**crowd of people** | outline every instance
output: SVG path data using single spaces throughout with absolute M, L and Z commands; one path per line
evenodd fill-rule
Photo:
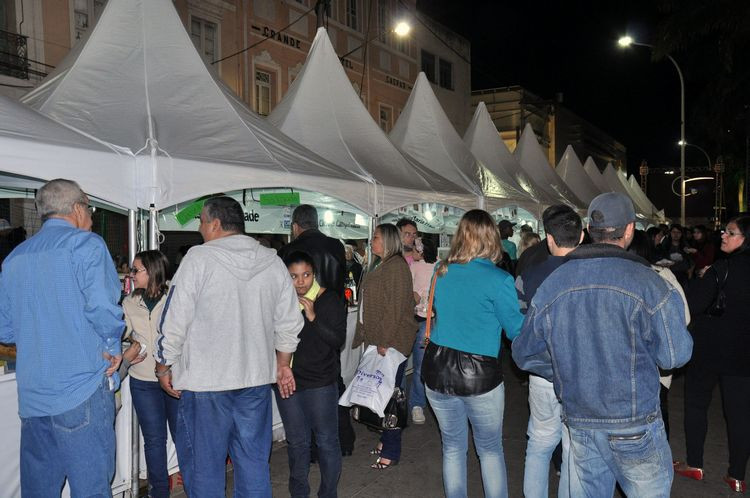
M 224 496 L 227 456 L 233 464 L 235 496 L 270 496 L 271 400 L 275 398 L 286 433 L 290 496 L 310 496 L 310 462 L 319 463 L 321 497 L 336 497 L 344 456 L 353 454 L 355 435 L 348 409 L 337 405 L 344 388 L 340 358 L 342 348 L 373 345 L 383 357 L 391 347 L 412 360 L 413 376 L 405 378 L 406 360 L 398 366 L 394 385 L 408 387 L 411 422 L 421 425 L 431 408 L 441 433 L 444 494 L 450 498 L 467 496 L 467 452 L 470 433 L 478 454 L 485 497 L 509 495 L 502 438 L 505 396 L 501 348 L 505 339 L 517 366 L 529 374 L 529 416 L 523 488 L 525 497 L 548 496 L 550 461 L 559 445 L 562 462 L 557 496 L 611 496 L 617 483 L 628 496 L 669 496 L 674 473 L 703 480 L 703 449 L 712 390 L 719 383 L 728 427 L 729 468 L 724 480 L 733 491 L 744 492 L 750 437 L 743 417 L 750 412 L 750 344 L 746 306 L 750 299 L 750 216 L 730 219 L 719 243 L 703 225 L 687 231 L 677 225 L 636 230 L 633 203 L 620 193 L 601 194 L 588 207 L 586 226 L 576 211 L 562 204 L 548 207 L 542 217 L 545 239 L 523 226 L 519 248 L 511 240 L 515 224 L 478 209 L 464 213 L 445 259 L 439 260 L 434 239 L 419 236 L 417 224 L 407 219 L 374 227 L 370 261 L 361 264 L 354 248 L 319 232 L 316 208 L 301 204 L 292 213 L 292 242 L 276 251 L 245 235 L 243 207 L 231 197 L 210 197 L 201 209 L 199 231 L 205 243 L 187 250 L 170 282 L 168 260 L 160 251 L 140 251 L 129 268 L 133 291 L 122 300 L 116 271 L 103 240 L 93 232 L 88 197 L 75 182 L 58 178 L 40 187 L 36 198 L 42 230 L 9 253 L 0 272 L 0 342 L 16 344 L 21 440 L 21 484 L 23 496 L 47 496 L 58 492 L 67 477 L 73 496 L 109 496 L 114 470 L 114 393 L 125 371 L 144 440 L 150 497 L 168 497 L 167 434 L 173 439 L 188 496 Z M 674 463 L 668 441 L 668 397 L 672 371 L 685 365 L 685 422 L 687 460 Z M 386 471 L 401 460 L 401 428 L 384 430 L 371 452 L 373 471 Z M 347 304 L 344 290 L 348 279 L 357 283 L 356 334 L 347 346 Z

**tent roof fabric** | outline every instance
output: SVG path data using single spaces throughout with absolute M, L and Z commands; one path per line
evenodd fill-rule
M 464 141 L 474 156 L 488 168 L 502 181 L 506 183 L 529 200 L 543 204 L 553 204 L 554 202 L 521 168 L 500 137 L 484 102 L 479 102 L 471 122 L 464 136 Z
M 572 146 L 568 145 L 561 159 L 556 168 L 556 172 L 578 197 L 587 205 L 598 195 L 602 193 L 586 173 L 581 163 Z
M 583 166 L 584 171 L 594 184 L 602 193 L 611 192 L 613 191 L 606 181 L 604 179 L 598 167 L 595 162 L 590 155 L 586 160 Z
M 527 123 L 522 133 L 514 154 L 524 171 L 530 176 L 558 203 L 562 203 L 578 209 L 586 209 L 586 206 L 565 183 L 549 164 L 538 142 L 531 125 Z
M 90 196 L 106 200 L 116 205 L 127 208 L 135 208 L 134 160 L 116 149 L 87 136 L 46 116 L 8 97 L 0 96 L 0 173 L 0 185 L 15 188 L 37 188 L 45 181 L 61 177 L 74 178 Z
M 139 205 L 145 207 L 152 202 L 163 207 L 208 193 L 247 187 L 282 186 L 319 189 L 366 210 L 371 210 L 369 187 L 363 179 L 321 158 L 292 140 L 247 108 L 219 79 L 215 72 L 207 68 L 185 30 L 172 2 L 168 0 L 110 0 L 86 41 L 79 44 L 40 86 L 25 96 L 23 100 L 43 113 L 107 142 L 129 149 L 131 153 L 156 156 L 156 161 L 139 161 L 138 182 L 144 189 L 139 196 Z
M 511 186 L 502 181 L 474 157 L 453 127 L 433 91 L 424 73 L 420 72 L 405 107 L 389 136 L 391 140 L 401 151 L 438 174 L 456 184 L 463 186 L 479 197 L 499 199 L 519 199 L 519 193 Z
M 457 194 L 473 205 L 476 201 L 469 190 L 453 183 L 414 161 L 409 161 L 393 144 L 372 118 L 355 91 L 332 45 L 325 29 L 320 27 L 316 35 L 305 63 L 284 97 L 269 116 L 269 120 L 288 136 L 339 166 L 372 179 L 379 184 L 383 194 L 377 197 L 385 204 L 378 211 L 383 213 L 412 202 L 454 202 Z M 404 199 L 408 190 L 412 190 L 410 198 Z
M 616 171 L 611 163 L 608 163 L 601 175 L 610 187 L 612 191 L 620 192 L 628 196 L 633 203 L 636 213 L 640 215 L 641 218 L 651 219 L 653 214 L 650 208 L 642 206 L 632 194 L 625 178 L 624 178 Z

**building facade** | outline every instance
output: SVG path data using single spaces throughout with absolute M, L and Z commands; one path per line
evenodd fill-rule
M 627 166 L 626 147 L 600 129 L 563 106 L 561 93 L 554 99 L 544 99 L 519 86 L 472 91 L 472 108 L 483 100 L 500 135 L 510 150 L 514 150 L 521 133 L 527 123 L 531 125 L 551 165 L 557 165 L 562 157 L 567 146 L 571 145 L 582 162 L 590 155 L 600 168 L 604 168 L 608 162 L 618 169 L 625 170 Z
M 470 119 L 470 46 L 467 40 L 416 11 L 416 0 L 326 0 L 321 19 L 355 89 L 373 117 L 386 132 L 390 131 L 406 103 L 419 71 L 424 69 L 449 118 L 462 134 Z M 304 63 L 319 21 L 316 11 L 317 0 L 174 0 L 174 4 L 192 41 L 207 64 L 215 69 L 225 83 L 259 114 L 268 115 L 283 97 Z M 96 22 L 106 4 L 106 0 L 0 0 L 0 93 L 17 98 L 38 84 L 86 34 Z M 414 28 L 406 37 L 398 37 L 392 29 L 400 19 L 406 21 Z

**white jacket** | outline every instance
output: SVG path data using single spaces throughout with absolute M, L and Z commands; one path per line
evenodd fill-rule
M 129 375 L 143 381 L 157 381 L 154 372 L 155 366 L 154 355 L 158 332 L 157 327 L 167 298 L 163 295 L 151 312 L 148 308 L 141 295 L 131 294 L 123 300 L 122 305 L 126 326 L 125 338 L 129 337 L 146 346 L 147 357 L 141 362 L 129 367 Z
M 172 366 L 174 389 L 196 391 L 218 391 L 245 388 L 274 383 L 276 379 L 276 362 L 275 351 L 294 352 L 304 323 L 292 281 L 284 264 L 273 250 L 263 247 L 253 238 L 243 235 L 231 235 L 191 248 L 182 261 L 172 281 L 159 328 L 156 361 Z

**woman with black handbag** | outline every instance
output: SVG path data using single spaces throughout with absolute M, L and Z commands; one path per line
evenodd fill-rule
M 402 243 L 398 229 L 393 224 L 381 224 L 376 227 L 371 244 L 372 253 L 379 258 L 374 267 L 364 276 L 362 285 L 356 332 L 352 347 L 356 347 L 363 343 L 367 345 L 376 345 L 379 354 L 385 356 L 388 349 L 392 347 L 407 357 L 411 351 L 418 327 L 414 317 L 415 302 L 412 287 L 412 277 L 408 266 L 402 255 Z M 377 461 L 370 466 L 374 469 L 384 470 L 398 463 L 401 451 L 401 428 L 384 429 L 380 441 L 371 453 L 378 456 Z M 399 367 L 396 376 L 395 385 L 400 386 L 406 364 L 405 360 Z
M 467 497 L 466 458 L 468 447 L 468 421 L 472 426 L 475 445 L 479 457 L 485 497 L 507 497 L 507 480 L 502 441 L 502 428 L 504 408 L 504 389 L 500 353 L 502 330 L 511 340 L 519 334 L 524 317 L 520 312 L 513 277 L 494 265 L 502 258 L 501 240 L 496 224 L 487 212 L 476 209 L 467 212 L 461 219 L 447 259 L 438 266 L 433 280 L 430 305 L 440 317 L 433 331 L 427 330 L 429 340 L 422 365 L 422 376 L 426 386 L 427 397 L 439 423 L 443 447 L 443 476 L 445 493 L 448 498 Z
M 729 221 L 722 235 L 721 250 L 729 256 L 725 259 L 716 261 L 700 278 L 695 280 L 688 289 L 687 298 L 693 320 L 690 329 L 694 339 L 693 355 L 687 366 L 685 377 L 685 423 L 687 462 L 675 462 L 675 473 L 700 481 L 704 478 L 703 463 L 703 448 L 707 432 L 708 412 L 713 389 L 718 381 L 720 386 L 727 427 L 729 454 L 729 468 L 724 480 L 732 491 L 745 492 L 745 472 L 750 452 L 750 427 L 746 419 L 750 411 L 750 305 L 750 216 L 743 215 Z

